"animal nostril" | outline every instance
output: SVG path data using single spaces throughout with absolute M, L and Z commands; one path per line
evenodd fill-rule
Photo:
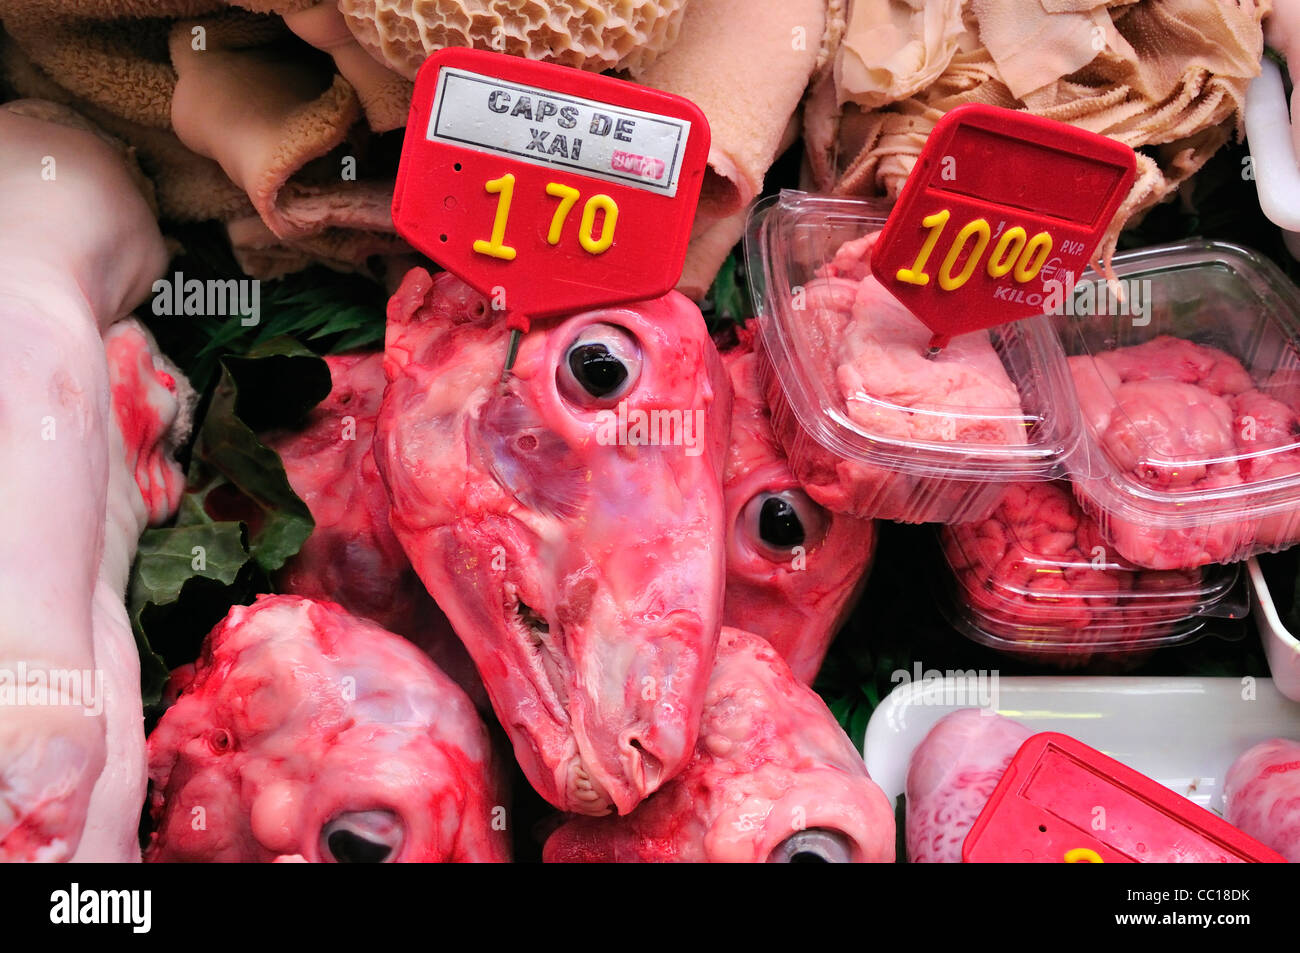
M 629 738 L 628 744 L 639 759 L 642 775 L 647 792 L 657 789 L 662 780 L 663 772 L 663 765 L 661 760 L 646 749 L 638 737 Z

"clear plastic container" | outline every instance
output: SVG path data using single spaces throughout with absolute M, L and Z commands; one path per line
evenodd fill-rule
M 1058 315 L 1053 318 L 1068 359 L 1074 387 L 1061 401 L 1077 401 L 1084 421 L 1084 437 L 1066 454 L 1066 467 L 1078 498 L 1119 554 L 1140 567 L 1172 571 L 1241 560 L 1253 554 L 1286 548 L 1300 541 L 1300 364 L 1296 348 L 1300 335 L 1300 292 L 1272 263 L 1239 246 L 1201 241 L 1147 249 L 1116 257 L 1113 269 L 1128 295 L 1139 294 L 1148 302 L 1144 309 L 1111 307 L 1109 316 Z
M 925 356 L 930 332 L 869 275 L 868 253 L 889 209 L 877 201 L 829 198 L 788 191 L 754 208 L 746 235 L 747 268 L 759 317 L 762 378 L 775 429 L 787 452 L 792 470 L 813 499 L 835 511 L 905 522 L 955 522 L 986 517 L 1008 483 L 1059 478 L 1062 457 L 1078 439 L 1081 425 L 1073 402 L 1052 401 L 1069 384 L 1063 357 L 1049 320 L 1037 318 L 957 337 L 932 361 Z
M 988 520 L 943 527 L 938 534 L 950 573 L 940 591 L 941 605 L 954 627 L 983 645 L 1064 668 L 1104 661 L 1113 663 L 1138 662 L 1155 649 L 1192 640 L 1202 632 L 1207 617 L 1242 617 L 1247 609 L 1235 592 L 1239 568 L 1219 565 L 1180 571 L 1145 571 L 1122 558 L 1102 538 L 1097 525 L 1080 507 L 1064 482 L 1011 485 Z

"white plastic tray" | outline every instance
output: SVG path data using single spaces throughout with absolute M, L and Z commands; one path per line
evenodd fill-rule
M 1300 642 L 1286 627 L 1280 617 L 1258 562 L 1254 557 L 1247 561 L 1251 586 L 1251 607 L 1276 687 L 1287 698 L 1300 701 Z
M 1293 256 L 1300 258 L 1300 161 L 1297 157 L 1292 136 L 1291 123 L 1280 67 L 1266 56 L 1261 63 L 1261 73 L 1248 85 L 1244 108 L 1244 120 L 1253 163 L 1253 171 L 1261 207 L 1265 215 L 1282 229 L 1287 247 Z
M 1083 741 L 1202 805 L 1222 814 L 1222 780 L 1233 761 L 1250 746 L 1272 737 L 1300 738 L 1300 704 L 1281 696 L 1271 679 L 1156 677 L 1019 677 L 998 679 L 997 713 L 1017 720 L 1035 732 L 1055 730 Z M 902 793 L 912 752 L 939 718 L 962 707 L 978 707 L 955 696 L 960 680 L 946 678 L 901 684 L 874 711 L 865 734 L 864 755 L 871 776 L 892 800 Z M 1242 698 L 1249 688 L 1254 694 L 1253 701 Z

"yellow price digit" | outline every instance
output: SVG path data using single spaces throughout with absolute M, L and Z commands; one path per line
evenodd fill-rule
M 547 237 L 548 244 L 557 245 L 561 238 L 563 226 L 567 216 L 580 196 L 580 191 L 564 184 L 550 183 L 546 186 L 546 194 L 561 200 L 553 217 Z
M 965 284 L 972 275 L 990 240 L 991 230 L 989 223 L 981 217 L 968 223 L 962 228 L 953 242 L 939 272 L 939 285 L 944 290 L 956 290 Z M 972 236 L 977 237 L 975 246 L 959 275 L 953 277 L 952 270 L 957 260 Z
M 950 212 L 946 209 L 923 218 L 921 225 L 932 230 L 922 246 L 915 261 L 910 269 L 900 269 L 896 275 L 898 281 L 923 286 L 929 283 L 930 277 L 924 271 L 927 262 L 936 245 L 941 234 L 950 218 Z
M 1064 862 L 1069 863 L 1104 863 L 1104 861 L 1096 851 L 1088 848 L 1074 848 L 1066 852 L 1064 856 Z
M 1053 247 L 1053 240 L 1050 234 L 1044 231 L 1036 234 L 1029 239 L 1022 255 L 1016 265 L 1013 274 L 1014 280 L 1021 283 L 1028 282 L 1038 275 Z
M 487 242 L 480 239 L 474 241 L 472 247 L 475 252 L 508 261 L 514 260 L 517 254 L 516 249 L 504 244 L 505 232 L 514 190 L 515 177 L 510 172 L 501 177 L 487 181 L 484 187 L 489 194 L 499 194 L 498 202 L 490 238 Z
M 612 245 L 618 217 L 618 205 L 609 195 L 599 194 L 589 199 L 585 205 L 578 236 L 581 246 L 588 252 L 594 255 L 600 255 Z M 599 238 L 593 236 L 596 211 L 603 211 L 604 217 Z
M 1008 274 L 1019 259 L 1027 241 L 1027 233 L 1023 227 L 1015 226 L 1005 231 L 1000 238 L 987 264 L 987 273 L 994 278 L 1000 278 Z

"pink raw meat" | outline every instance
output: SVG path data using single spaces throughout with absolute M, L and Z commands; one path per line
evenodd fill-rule
M 147 298 L 168 259 L 145 183 L 122 146 L 108 143 L 77 115 L 51 103 L 26 100 L 0 105 L 0 468 L 5 492 L 0 493 L 0 670 L 10 691 L 19 677 L 51 686 L 44 704 L 0 703 L 0 860 L 132 860 L 137 850 L 128 835 L 143 793 L 142 731 L 138 659 L 123 599 L 138 534 L 169 505 L 170 472 L 159 447 L 146 445 L 147 428 L 122 428 L 112 406 L 113 392 L 104 339 Z M 155 396 L 146 377 L 134 397 L 142 413 Z
M 181 371 L 160 351 L 152 334 L 137 319 L 129 318 L 112 326 L 104 335 L 105 355 L 108 363 L 111 399 L 117 433 L 121 438 L 124 458 L 145 506 L 147 524 L 155 527 L 166 522 L 178 510 L 184 488 L 184 475 L 173 455 L 189 434 L 196 395 Z
M 604 309 L 538 325 L 522 340 L 513 375 L 500 382 L 509 331 L 488 300 L 449 275 L 413 269 L 390 301 L 385 370 L 389 381 L 377 427 L 375 456 L 392 501 L 390 522 L 416 570 L 470 651 L 525 775 L 542 796 L 561 809 L 585 814 L 626 813 L 682 769 L 691 757 L 720 624 L 725 578 L 725 536 L 722 473 L 731 401 L 729 381 L 697 308 L 677 293 L 629 307 Z M 658 436 L 641 426 L 655 413 Z
M 1283 739 L 1272 739 L 1256 745 L 1240 756 L 1229 769 L 1224 785 L 1225 818 L 1228 822 L 1281 854 L 1290 862 L 1300 862 L 1300 742 Z
M 913 752 L 906 780 L 906 841 L 909 862 L 960 862 L 963 842 L 1019 747 L 1033 734 L 1028 728 L 1013 720 L 977 709 L 963 709 L 947 715 L 936 724 Z
M 811 684 L 839 627 L 865 582 L 876 544 L 874 522 L 826 511 L 802 491 L 775 436 L 759 381 L 758 358 L 753 349 L 754 322 L 739 333 L 740 343 L 721 355 L 731 377 L 734 396 L 730 446 L 724 480 L 729 534 L 724 624 L 764 637 L 785 659 L 798 679 Z
M 1300 471 L 1300 414 L 1292 407 L 1259 390 L 1252 389 L 1233 397 L 1234 424 L 1233 429 L 1240 458 L 1240 471 L 1245 481 L 1256 482 L 1293 476 Z M 1255 541 L 1271 549 L 1288 547 L 1300 538 L 1300 508 L 1290 506 L 1281 512 L 1260 517 Z M 1285 375 L 1277 375 L 1284 380 L 1269 383 L 1280 383 L 1279 393 L 1294 398 L 1294 387 Z
M 490 862 L 510 859 L 503 821 L 505 802 L 486 730 L 466 695 L 410 643 L 327 602 L 279 595 L 259 597 L 253 606 L 236 606 L 208 636 L 193 671 L 173 676 L 183 682 L 179 696 L 149 738 L 150 812 L 156 826 L 146 853 L 146 861 L 261 862 L 300 858 L 314 862 Z
M 1106 430 L 1102 434 L 1103 445 L 1115 464 L 1134 473 L 1137 479 L 1146 485 L 1173 490 L 1204 484 L 1227 487 L 1237 481 L 1231 407 L 1226 400 L 1194 385 L 1161 380 L 1144 380 L 1124 383 L 1114 390 L 1115 406 Z
M 179 506 L 184 476 L 173 454 L 188 436 L 195 395 L 184 375 L 160 353 L 152 334 L 136 320 L 131 317 L 113 324 L 104 335 L 114 425 L 109 434 L 109 476 L 106 501 L 106 533 L 93 606 L 95 670 L 102 675 L 102 701 L 106 718 L 106 761 L 93 789 L 82 832 L 72 862 L 139 862 L 138 818 L 147 794 L 147 769 L 138 648 L 124 604 L 130 569 L 142 530 L 169 520 Z
M 1023 445 L 1026 439 L 1019 396 L 985 331 L 956 336 L 934 360 L 926 357 L 931 332 L 869 274 L 868 264 L 875 234 L 845 244 L 807 289 L 800 316 L 811 363 L 833 368 L 833 385 L 849 419 L 865 433 L 896 440 L 972 445 Z M 932 492 L 921 510 L 915 496 L 925 489 L 906 473 L 841 458 L 805 439 L 794 452 L 798 431 L 782 425 L 779 434 L 809 495 L 830 509 L 859 516 L 921 522 L 943 508 L 944 492 Z M 964 495 L 965 489 L 952 488 L 946 495 Z M 774 378 L 768 389 L 780 387 Z
M 783 861 L 893 862 L 896 826 L 888 799 L 868 775 L 861 757 L 820 698 L 798 681 L 770 645 L 755 635 L 724 627 L 711 679 L 695 754 L 685 770 L 627 817 L 571 818 L 551 835 L 543 852 L 546 862 L 745 862 Z
M 1237 359 L 1217 349 L 1168 335 L 1160 335 L 1143 343 L 1099 354 L 1097 359 L 1107 365 L 1123 381 L 1161 380 L 1195 385 L 1217 396 L 1238 394 L 1255 386 L 1249 374 Z
M 1300 455 L 1289 448 L 1296 442 L 1296 413 L 1258 390 L 1241 362 L 1217 349 L 1163 334 L 1142 344 L 1069 359 L 1081 407 L 1093 438 L 1123 480 L 1166 494 L 1218 491 L 1296 472 L 1300 467 Z M 1293 543 L 1300 527 L 1290 514 L 1258 520 L 1228 512 L 1231 502 L 1192 500 L 1184 508 L 1175 501 L 1158 504 L 1174 518 L 1197 512 L 1205 518 L 1176 528 L 1145 525 L 1150 521 L 1113 512 L 1104 515 L 1103 530 L 1122 555 L 1139 565 L 1160 570 L 1180 570 L 1237 559 L 1259 541 L 1271 547 Z M 1086 478 L 1077 478 L 1074 491 L 1092 513 L 1103 511 Z
M 1136 662 L 1145 656 L 1130 651 L 1098 652 L 1095 642 L 1139 642 L 1167 635 L 1171 624 L 1195 613 L 1194 590 L 1201 579 L 1200 571 L 1162 572 L 1144 571 L 1115 554 L 1101 537 L 1095 522 L 1082 511 L 1065 484 L 1017 484 L 1008 488 L 995 513 L 986 521 L 944 527 L 941 536 L 948 559 L 960 582 L 959 592 L 977 612 L 977 624 L 995 636 L 1027 643 L 1015 653 L 1060 666 L 1082 665 L 1097 660 Z M 1169 594 L 1156 602 L 1148 598 L 1160 593 Z
M 372 446 L 376 420 L 386 384 L 382 353 L 326 356 L 332 380 L 332 391 L 311 413 L 301 429 L 265 434 L 262 440 L 278 452 L 294 492 L 308 506 L 316 525 L 309 539 L 275 577 L 279 591 L 338 603 L 353 613 L 414 641 L 484 709 L 487 705 L 486 693 L 469 657 L 444 616 L 416 574 L 389 524 L 388 497 L 375 463 Z

